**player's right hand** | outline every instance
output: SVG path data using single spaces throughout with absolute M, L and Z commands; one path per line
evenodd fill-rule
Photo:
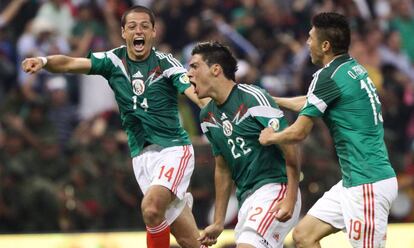
M 32 74 L 37 72 L 43 68 L 43 62 L 40 58 L 36 57 L 32 58 L 26 58 L 22 63 L 22 68 L 24 72 Z
M 218 237 L 222 232 L 224 228 L 222 225 L 213 224 L 209 226 L 208 226 L 201 232 L 201 236 L 197 239 L 201 242 L 202 245 L 210 246 L 213 245 L 217 243 L 217 239 Z

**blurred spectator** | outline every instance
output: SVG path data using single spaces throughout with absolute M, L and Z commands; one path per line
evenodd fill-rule
M 69 45 L 67 41 L 64 37 L 58 35 L 56 26 L 51 22 L 45 19 L 36 19 L 28 25 L 25 31 L 19 39 L 17 45 L 17 51 L 19 60 L 32 56 L 45 56 L 51 54 L 61 53 L 65 54 L 69 53 Z M 44 84 L 48 74 L 43 72 L 38 75 L 33 75 L 25 74 L 20 68 L 18 79 L 25 97 L 29 101 L 41 101 L 45 94 L 46 89 Z
M 71 10 L 70 6 L 67 4 L 71 1 L 59 0 L 47 0 L 43 2 L 43 3 L 37 13 L 36 19 L 45 20 L 55 27 L 56 31 L 58 35 L 66 38 L 69 37 L 74 21 Z
M 65 77 L 61 76 L 50 77 L 46 83 L 47 88 L 50 102 L 49 103 L 48 114 L 48 118 L 54 126 L 57 132 L 58 140 L 59 145 L 60 144 L 61 148 L 65 150 L 68 143 L 71 137 L 73 132 L 79 121 L 78 113 L 76 106 L 71 105 L 68 99 L 67 86 L 67 81 Z
M 414 35 L 414 18 L 413 5 L 412 1 L 408 0 L 398 0 L 393 2 L 393 6 L 396 16 L 391 20 L 390 24 L 391 28 L 394 28 L 400 32 L 401 36 L 403 50 L 406 52 L 410 59 L 411 63 L 414 63 L 414 43 L 412 42 L 412 38 Z

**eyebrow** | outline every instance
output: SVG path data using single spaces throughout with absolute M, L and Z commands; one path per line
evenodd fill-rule
M 146 20 L 139 22 L 140 21 L 131 20 L 126 23 L 127 24 L 151 24 L 151 22 Z
M 194 63 L 190 63 L 189 66 L 189 67 L 193 67 L 198 63 L 196 62 L 192 62 Z

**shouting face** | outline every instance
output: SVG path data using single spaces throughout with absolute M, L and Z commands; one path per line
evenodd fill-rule
M 316 65 L 323 65 L 323 58 L 324 54 L 322 48 L 322 43 L 319 41 L 316 30 L 314 27 L 310 30 L 309 35 L 307 42 L 308 47 L 309 47 L 311 59 L 312 63 Z
M 193 85 L 195 89 L 195 93 L 197 94 L 199 98 L 203 98 L 208 97 L 210 96 L 211 80 L 211 69 L 203 59 L 201 55 L 200 54 L 196 54 L 191 57 L 191 59 L 189 65 L 188 76 L 192 85 Z
M 122 38 L 125 39 L 127 47 L 128 55 L 132 60 L 139 61 L 146 59 L 149 55 L 151 51 L 156 34 L 155 28 L 151 22 L 150 17 L 147 13 L 141 12 L 131 12 L 126 16 L 126 20 L 125 25 L 122 29 Z

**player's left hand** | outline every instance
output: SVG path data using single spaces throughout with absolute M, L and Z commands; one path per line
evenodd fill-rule
M 260 144 L 265 145 L 271 145 L 271 138 L 274 133 L 274 132 L 273 128 L 269 127 L 262 129 L 260 136 L 259 135 L 259 140 Z
M 215 224 L 211 224 L 213 225 L 208 226 L 202 231 L 200 236 L 198 239 L 201 243 L 202 245 L 209 246 L 213 245 L 217 243 L 217 239 L 218 237 L 222 232 L 224 228 L 223 226 Z
M 289 220 L 292 217 L 294 209 L 294 203 L 290 201 L 285 198 L 276 204 L 274 208 L 269 211 L 272 212 L 273 212 L 276 219 L 281 222 L 285 222 Z

